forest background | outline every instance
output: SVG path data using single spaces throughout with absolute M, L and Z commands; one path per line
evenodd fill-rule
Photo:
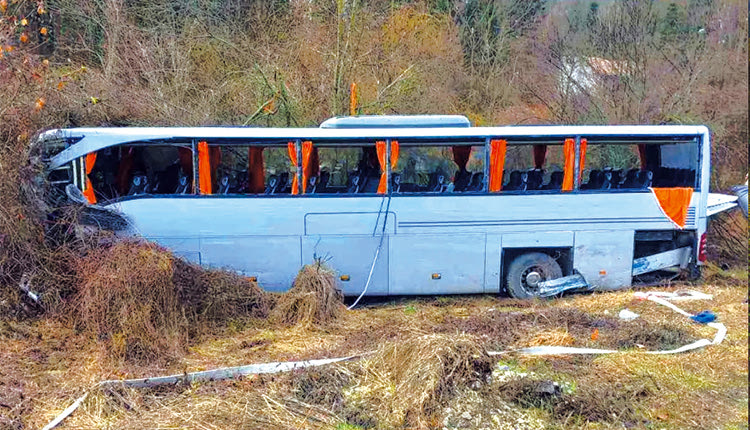
M 514 401 L 526 416 L 545 418 L 539 428 L 593 428 L 647 426 L 684 429 L 724 423 L 726 428 L 742 428 L 747 422 L 747 219 L 736 210 L 716 216 L 709 225 L 709 263 L 703 289 L 718 299 L 711 305 L 729 330 L 727 340 L 689 357 L 628 354 L 578 360 L 519 360 L 532 388 L 539 378 L 571 382 L 578 389 L 548 404 L 524 400 L 524 385 L 497 385 L 428 401 L 424 398 L 454 385 L 453 372 L 488 348 L 501 349 L 550 343 L 591 347 L 669 349 L 707 335 L 704 328 L 666 311 L 655 315 L 647 302 L 634 302 L 630 291 L 582 295 L 535 303 L 442 297 L 398 302 L 342 314 L 328 326 L 287 326 L 272 320 L 276 302 L 296 295 L 270 296 L 249 280 L 227 272 L 197 269 L 153 246 L 128 242 L 113 247 L 75 223 L 76 208 L 56 208 L 45 199 L 41 155 L 34 136 L 47 128 L 87 126 L 192 125 L 315 126 L 330 116 L 350 113 L 350 87 L 356 83 L 355 112 L 362 114 L 465 114 L 477 125 L 552 124 L 707 124 L 713 133 L 711 191 L 728 193 L 748 172 L 748 8 L 740 0 L 616 1 L 470 0 L 0 0 L 0 363 L 0 428 L 40 428 L 99 380 L 175 373 L 238 364 L 343 356 L 379 349 L 394 362 L 362 361 L 344 381 L 338 373 L 293 375 L 278 381 L 259 379 L 146 392 L 94 393 L 68 421 L 74 427 L 195 427 L 197 422 L 228 427 L 296 427 L 311 414 L 299 399 L 331 408 L 307 427 L 362 428 L 375 416 L 383 428 L 393 428 L 392 417 L 436 424 L 453 420 L 446 411 L 472 396 L 480 399 L 471 415 L 495 419 L 493 398 Z M 645 316 L 626 328 L 607 312 L 627 306 Z M 316 401 L 306 388 L 315 386 L 331 392 Z M 395 396 L 391 372 L 407 381 Z M 407 345 L 404 355 L 392 353 L 392 345 Z M 359 402 L 347 392 L 372 393 Z M 372 378 L 371 366 L 386 376 Z
M 0 285 L 16 285 L 30 266 L 57 275 L 61 259 L 56 244 L 43 241 L 45 207 L 30 205 L 28 184 L 36 178 L 32 140 L 37 132 L 54 127 L 144 125 L 214 125 L 315 126 L 332 115 L 349 114 L 351 84 L 357 84 L 355 112 L 362 114 L 465 114 L 477 125 L 541 124 L 706 124 L 713 132 L 711 189 L 715 192 L 728 192 L 730 186 L 743 182 L 748 169 L 748 9 L 740 0 L 635 1 L 447 0 L 386 1 L 382 0 L 161 0 L 0 0 L 0 273 Z M 713 222 L 712 256 L 725 265 L 744 265 L 747 261 L 747 222 L 735 212 Z

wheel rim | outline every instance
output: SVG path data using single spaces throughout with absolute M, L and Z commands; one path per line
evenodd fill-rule
M 546 280 L 545 274 L 541 267 L 533 266 L 526 269 L 521 275 L 521 285 L 525 291 L 533 294 L 537 293 L 539 288 L 538 284 Z

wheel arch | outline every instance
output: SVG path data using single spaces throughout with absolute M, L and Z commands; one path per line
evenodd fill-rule
M 508 287 L 506 277 L 509 265 L 518 257 L 525 254 L 537 252 L 547 254 L 555 260 L 562 270 L 564 276 L 568 276 L 573 274 L 573 247 L 511 247 L 501 249 L 501 269 L 500 278 L 501 286 L 500 290 L 502 295 L 508 295 Z

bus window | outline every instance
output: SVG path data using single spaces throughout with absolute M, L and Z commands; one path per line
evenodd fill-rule
M 512 191 L 561 190 L 563 181 L 564 159 L 562 140 L 559 145 L 551 145 L 547 144 L 541 145 L 508 145 L 506 152 L 506 159 L 504 171 L 503 191 Z
M 653 187 L 688 187 L 697 188 L 697 169 L 699 157 L 698 144 L 696 141 L 683 142 L 685 143 L 665 144 L 659 145 L 659 165 L 654 167 Z
M 296 169 L 293 165 L 289 157 L 287 146 L 264 147 L 263 152 L 265 171 L 265 188 L 263 192 L 266 194 L 290 194 L 294 177 L 297 173 Z
M 86 157 L 87 177 L 93 190 L 93 197 L 86 196 L 92 202 L 109 200 L 124 196 L 130 196 L 144 194 L 192 194 L 192 152 L 189 145 L 184 146 L 170 145 L 133 145 L 106 148 Z
M 309 187 L 308 193 L 327 194 L 348 193 L 351 187 L 353 193 L 359 192 L 359 181 L 357 173 L 359 173 L 360 162 L 363 158 L 364 153 L 364 149 L 360 147 L 351 147 L 345 146 L 327 147 L 323 146 L 318 148 L 319 166 L 319 176 L 313 180 L 314 184 Z
M 597 144 L 588 142 L 586 156 L 580 190 L 598 190 L 643 188 L 649 186 L 648 174 L 640 173 L 641 167 L 638 148 L 636 144 Z
M 289 157 L 287 145 L 268 146 L 252 145 L 210 145 L 214 152 L 214 157 L 217 153 L 221 156 L 212 162 L 218 161 L 218 166 L 212 167 L 211 174 L 212 194 L 289 194 L 296 170 Z
M 484 188 L 484 145 L 420 146 L 410 146 L 406 144 L 400 146 L 399 159 L 397 164 L 391 175 L 392 191 L 396 193 L 431 192 L 481 192 Z

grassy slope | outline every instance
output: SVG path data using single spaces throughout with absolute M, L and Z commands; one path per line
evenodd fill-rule
M 29 325 L 3 324 L 0 377 L 1 425 L 10 425 L 9 417 L 19 419 L 27 428 L 40 428 L 95 382 L 105 379 L 139 377 L 261 362 L 329 357 L 371 351 L 384 342 L 394 342 L 407 333 L 452 333 L 460 330 L 476 334 L 489 350 L 546 343 L 607 347 L 627 346 L 637 339 L 654 347 L 712 337 L 714 330 L 698 325 L 669 310 L 652 303 L 633 301 L 632 290 L 600 294 L 572 296 L 552 301 L 525 303 L 485 296 L 449 298 L 410 299 L 380 303 L 348 313 L 326 328 L 275 328 L 262 321 L 246 321 L 228 325 L 225 334 L 195 345 L 183 359 L 164 365 L 138 366 L 108 361 L 96 342 L 73 332 L 64 324 L 45 319 Z M 434 424 L 503 428 L 511 421 L 522 428 L 540 426 L 603 428 L 631 425 L 648 428 L 746 428 L 748 413 L 747 403 L 748 351 L 747 291 L 746 287 L 706 285 L 697 288 L 715 296 L 711 302 L 688 302 L 680 305 L 692 313 L 711 308 L 728 328 L 728 335 L 723 344 L 680 355 L 655 356 L 632 353 L 594 357 L 563 357 L 551 358 L 504 356 L 502 362 L 531 375 L 525 379 L 551 379 L 575 388 L 565 402 L 524 402 L 517 392 L 509 397 L 509 386 L 497 381 L 460 392 L 436 416 Z M 69 428 L 150 428 L 154 427 L 225 428 L 346 428 L 345 421 L 367 423 L 350 407 L 340 408 L 341 397 L 350 399 L 358 382 L 304 373 L 202 384 L 159 390 L 123 390 L 92 395 L 64 424 Z M 614 318 L 624 306 L 642 315 L 642 322 L 629 325 Z M 338 366 L 339 374 L 356 374 L 359 362 Z M 598 328 L 597 340 L 590 335 Z

